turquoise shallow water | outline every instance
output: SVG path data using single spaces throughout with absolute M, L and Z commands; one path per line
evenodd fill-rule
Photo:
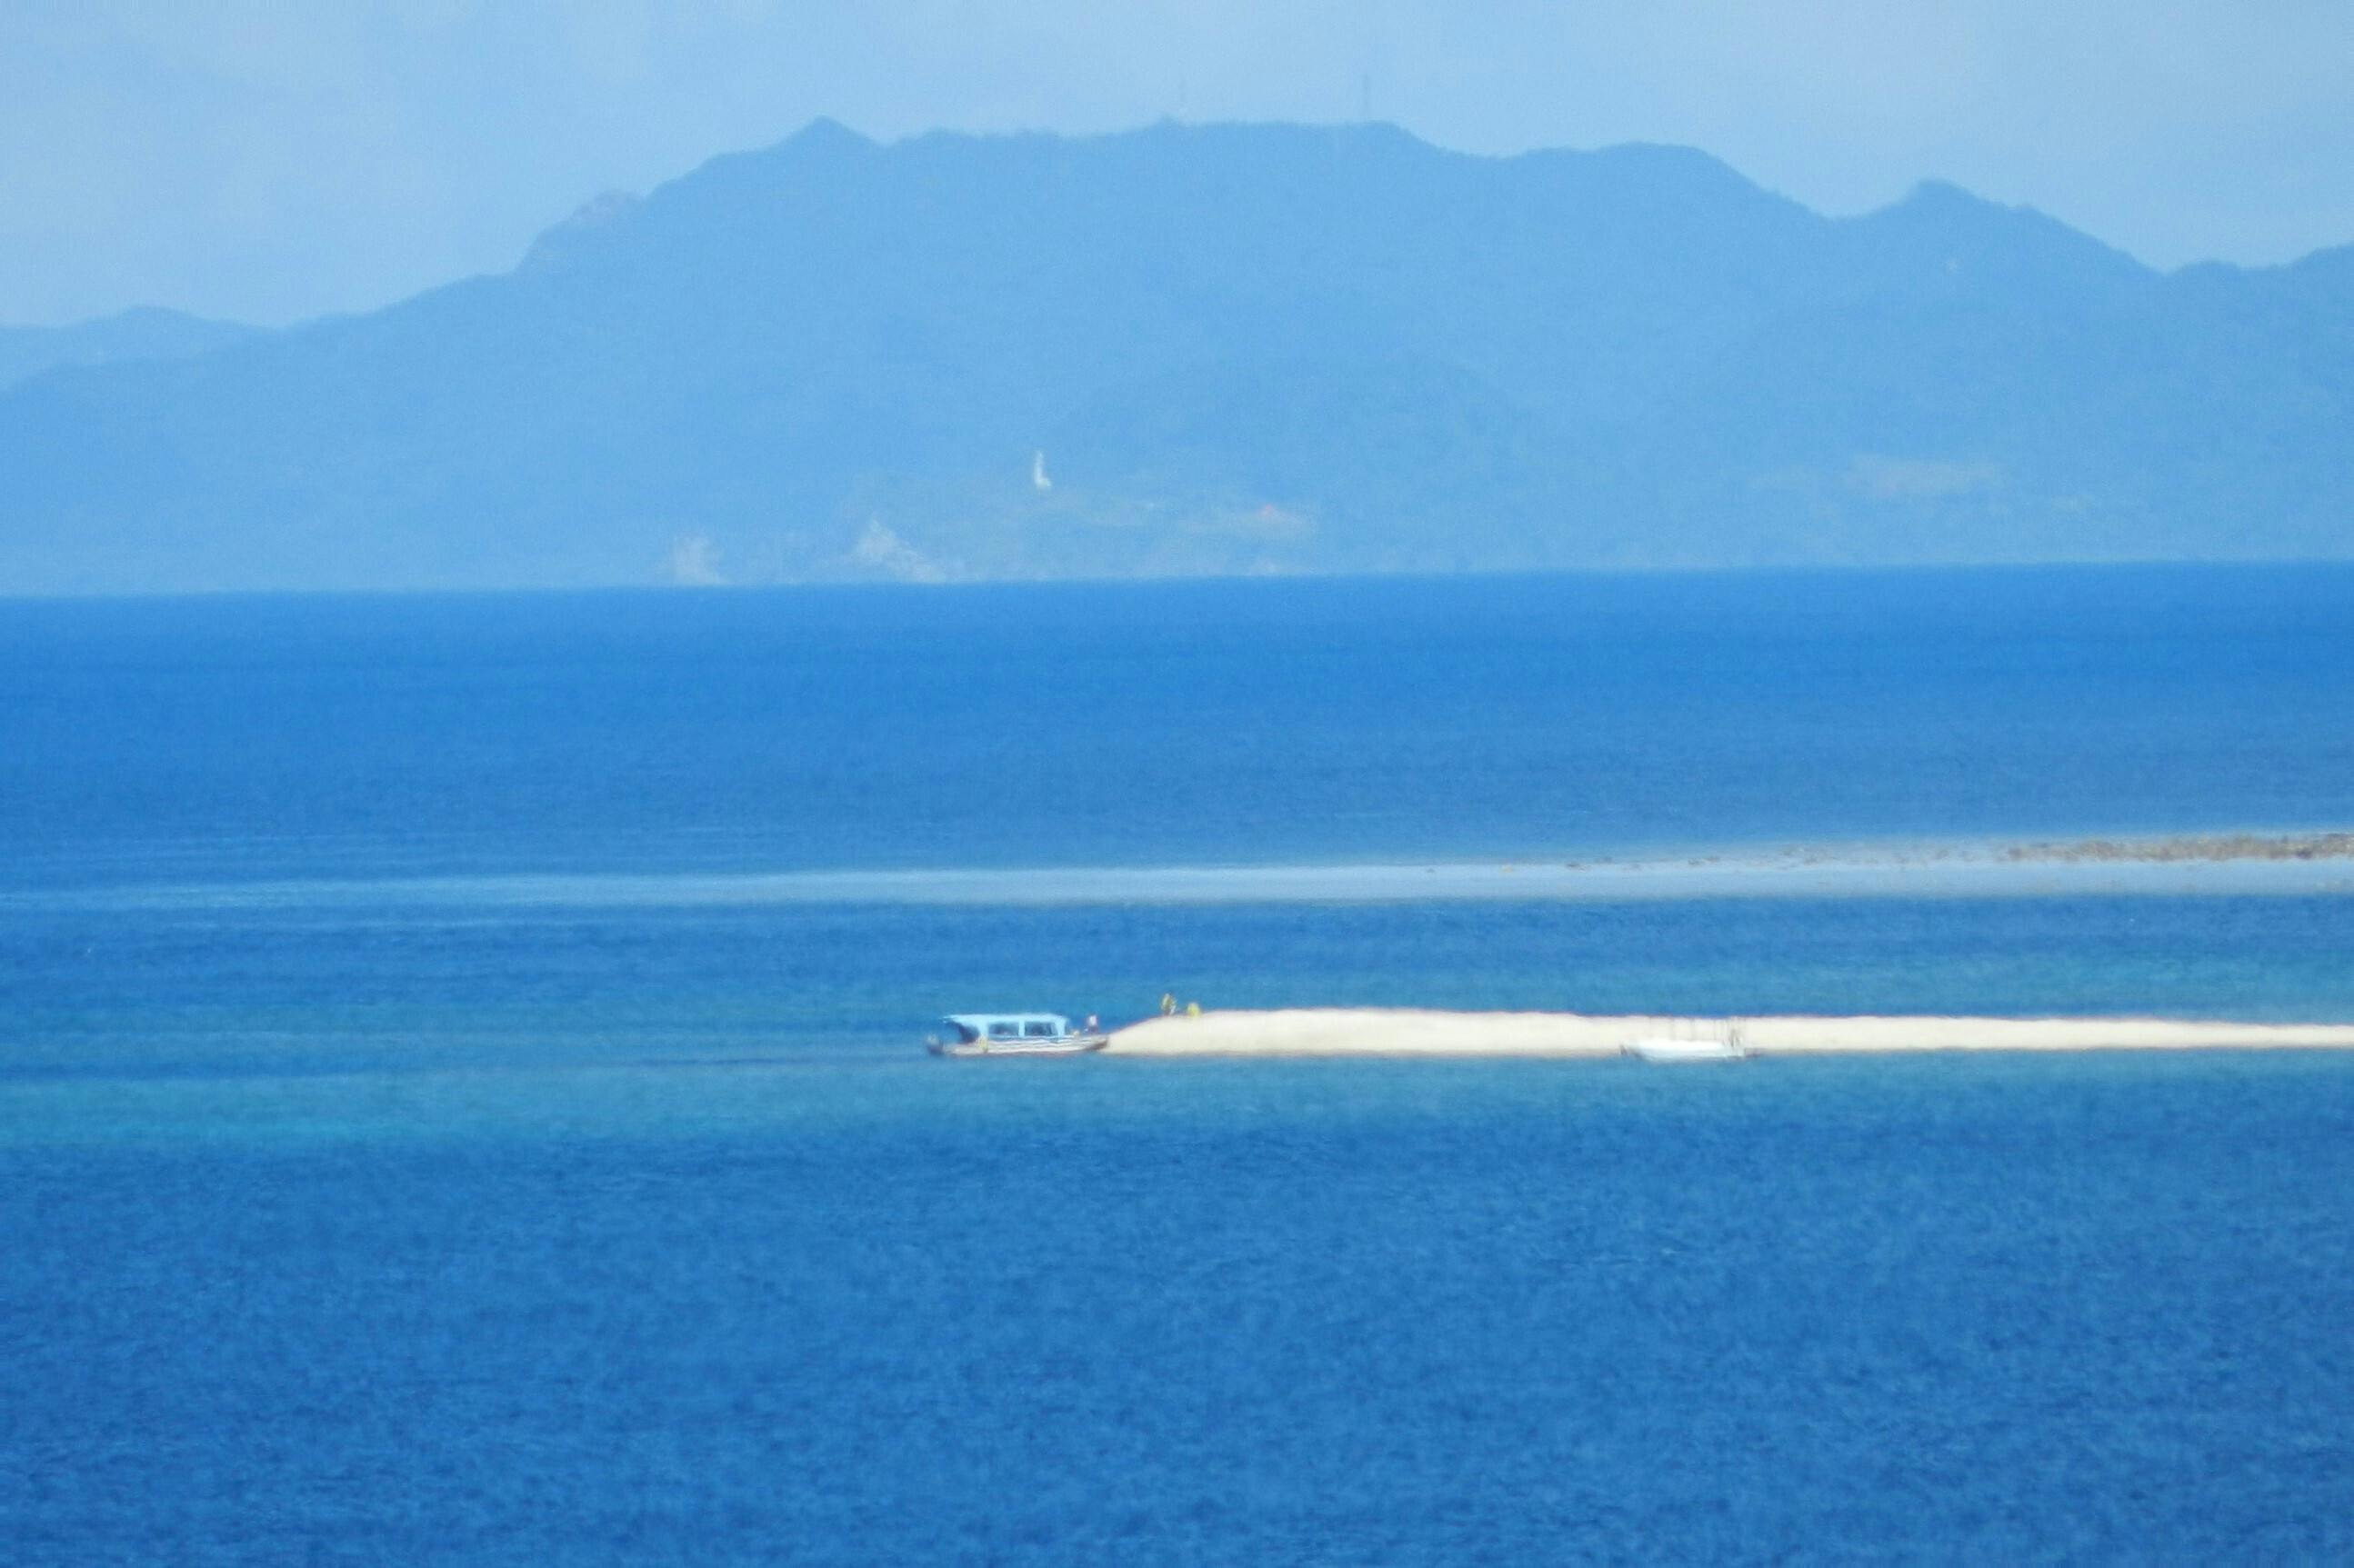
M 2112 1013 L 2296 1021 L 2354 1021 L 2354 897 L 2048 897 L 1907 900 L 1883 898 L 1018 908 L 883 905 L 727 907 L 548 906 L 486 912 L 471 906 L 78 909 L 0 907 L 0 1084 L 16 1077 L 241 1075 L 739 1059 L 864 1061 L 911 1051 L 939 1013 L 978 1006 L 1046 1007 L 1121 1022 L 1150 1012 L 1164 990 L 1214 1006 L 1384 1005 L 1728 1014 L 1778 1012 Z
M 2083 1012 L 2354 1020 L 2354 898 L 2328 885 L 1788 886 L 1767 897 L 1670 881 L 1545 897 L 1337 896 L 1333 863 L 1477 865 L 1766 846 L 2344 825 L 2354 814 L 2354 572 L 2153 570 L 753 595 L 0 606 L 0 1553 L 12 1562 L 1468 1562 L 1808 1560 L 2341 1560 L 2351 1554 L 2354 1063 L 2299 1054 L 1758 1063 L 1689 1073 L 1594 1063 L 934 1063 L 913 1047 L 938 1012 L 1001 1004 L 1135 1016 L 1169 989 L 1214 1006 L 1358 1003 L 1613 1011 Z M 1122 892 L 1140 867 L 1196 867 L 1210 896 Z M 1009 869 L 1063 891 L 1002 903 L 970 890 Z M 966 890 L 945 900 L 887 880 L 930 868 Z M 945 637 L 981 616 L 1024 634 Z

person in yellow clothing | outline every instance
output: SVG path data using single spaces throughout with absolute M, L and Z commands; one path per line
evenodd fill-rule
M 1190 1018 L 1198 1018 L 1202 1015 L 1203 1010 L 1197 1000 L 1186 1003 L 1185 1013 Z

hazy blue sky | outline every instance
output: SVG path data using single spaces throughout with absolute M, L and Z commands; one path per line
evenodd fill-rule
M 602 190 L 647 188 L 716 153 L 771 143 L 821 112 L 886 139 L 932 127 L 1097 131 L 1160 118 L 1350 120 L 1363 107 L 1442 144 L 1482 153 L 1648 139 L 1701 145 L 1765 184 L 1832 212 L 1879 206 L 1928 175 L 2042 208 L 2161 266 L 2208 258 L 2265 263 L 2354 239 L 2354 4 L 2347 0 L 1837 0 L 1548 3 L 1543 0 L 1181 0 L 811 4 L 810 0 L 5 0 L 0 34 L 0 323 L 56 323 L 148 302 L 262 322 L 376 304 L 453 276 L 509 266 L 534 233 Z

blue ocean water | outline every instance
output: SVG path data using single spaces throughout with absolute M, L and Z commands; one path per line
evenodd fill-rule
M 1524 857 L 1691 843 L 2342 823 L 2354 769 L 2354 568 L 2311 566 L 1210 583 L 762 592 L 0 603 L 0 800 L 6 802 L 5 885 L 471 872 L 1078 865 Z
M 2354 895 L 2168 894 L 1203 902 L 707 897 L 715 883 L 808 873 L 1522 861 L 1744 847 L 2344 825 L 2354 819 L 2354 570 L 2116 569 L 454 598 L 0 604 L 0 1555 L 12 1562 L 1469 1562 L 1968 1559 L 2342 1560 L 2353 1552 L 2354 1062 L 2299 1054 L 1756 1063 L 1697 1074 L 1592 1064 L 931 1062 L 913 1044 L 948 1006 L 1038 1005 L 1133 1016 L 1171 989 L 1215 1007 L 1339 1002 L 1687 1012 L 2075 1012 L 2354 1020 Z
M 1714 1075 L 1575 1065 L 1092 1063 L 980 1073 L 907 1060 L 539 1075 L 393 1073 L 334 1082 L 173 1082 L 92 1097 L 87 1083 L 19 1087 L 1 1201 L 0 1393 L 9 1413 L 0 1518 L 16 1563 L 1395 1562 L 2047 1560 L 2342 1561 L 2349 1551 L 2354 1076 L 2338 1062 L 2253 1054 L 2218 1059 L 1786 1064 Z

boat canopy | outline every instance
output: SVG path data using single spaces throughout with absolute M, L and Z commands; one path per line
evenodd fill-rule
M 951 1032 L 958 1042 L 969 1044 L 982 1041 L 1047 1040 L 1064 1038 L 1070 1033 L 1068 1020 L 1065 1015 L 1041 1013 L 946 1015 L 940 1022 L 944 1030 Z

